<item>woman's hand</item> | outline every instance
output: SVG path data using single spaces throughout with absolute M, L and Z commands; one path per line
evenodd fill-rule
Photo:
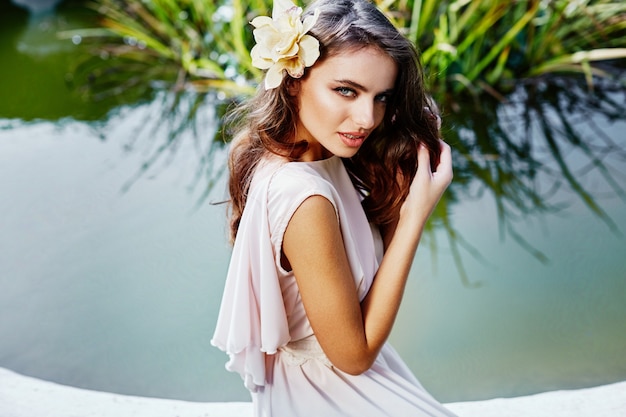
M 441 154 L 438 165 L 434 171 L 431 171 L 431 167 L 429 153 L 426 147 L 421 144 L 418 150 L 418 169 L 409 189 L 409 193 L 400 211 L 400 217 L 416 215 L 421 222 L 425 222 L 432 212 L 443 194 L 452 181 L 453 176 L 451 152 L 450 146 L 440 139 Z

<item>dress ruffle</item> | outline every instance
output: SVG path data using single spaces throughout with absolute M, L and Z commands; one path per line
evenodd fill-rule
M 242 377 L 245 385 L 251 392 L 255 392 L 265 384 L 265 353 L 272 354 L 290 341 L 289 329 L 273 254 L 265 201 L 269 181 L 264 181 L 251 191 L 239 227 L 240 231 L 255 230 L 259 233 L 240 233 L 235 241 L 225 285 L 224 293 L 215 332 L 211 343 L 228 354 L 230 359 L 225 366 L 227 370 L 239 373 Z M 271 325 L 262 325 L 262 323 L 271 323 Z

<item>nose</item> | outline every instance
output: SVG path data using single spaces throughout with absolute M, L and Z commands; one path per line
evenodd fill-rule
M 359 129 L 366 130 L 371 130 L 375 127 L 377 118 L 376 107 L 373 99 L 363 97 L 354 103 L 355 107 L 354 108 L 352 117 L 355 124 Z

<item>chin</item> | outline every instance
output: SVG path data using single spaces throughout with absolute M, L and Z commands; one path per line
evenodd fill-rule
M 341 152 L 336 153 L 335 155 L 342 158 L 349 158 L 353 157 L 357 154 L 358 150 L 359 149 L 351 149 L 353 150 L 348 150 Z

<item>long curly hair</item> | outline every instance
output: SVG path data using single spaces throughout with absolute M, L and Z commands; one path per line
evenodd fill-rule
M 335 55 L 368 47 L 376 47 L 394 60 L 398 69 L 393 96 L 386 106 L 386 112 L 380 126 L 370 134 L 355 156 L 343 162 L 354 184 L 365 196 L 362 203 L 369 220 L 381 227 L 392 222 L 408 192 L 409 186 L 417 170 L 417 151 L 421 142 L 429 149 L 433 166 L 438 162 L 440 149 L 437 107 L 425 90 L 422 69 L 416 49 L 373 4 L 365 0 L 320 0 L 310 4 L 303 14 L 303 18 L 320 9 L 319 19 L 309 33 L 320 42 L 320 57 L 315 65 Z M 269 153 L 277 154 L 296 161 L 307 149 L 307 142 L 294 140 L 298 118 L 297 98 L 289 94 L 290 88 L 297 80 L 287 75 L 279 87 L 267 91 L 261 85 L 255 96 L 229 114 L 226 122 L 234 133 L 229 158 L 230 225 L 231 241 L 236 236 L 254 171 L 260 160 Z

